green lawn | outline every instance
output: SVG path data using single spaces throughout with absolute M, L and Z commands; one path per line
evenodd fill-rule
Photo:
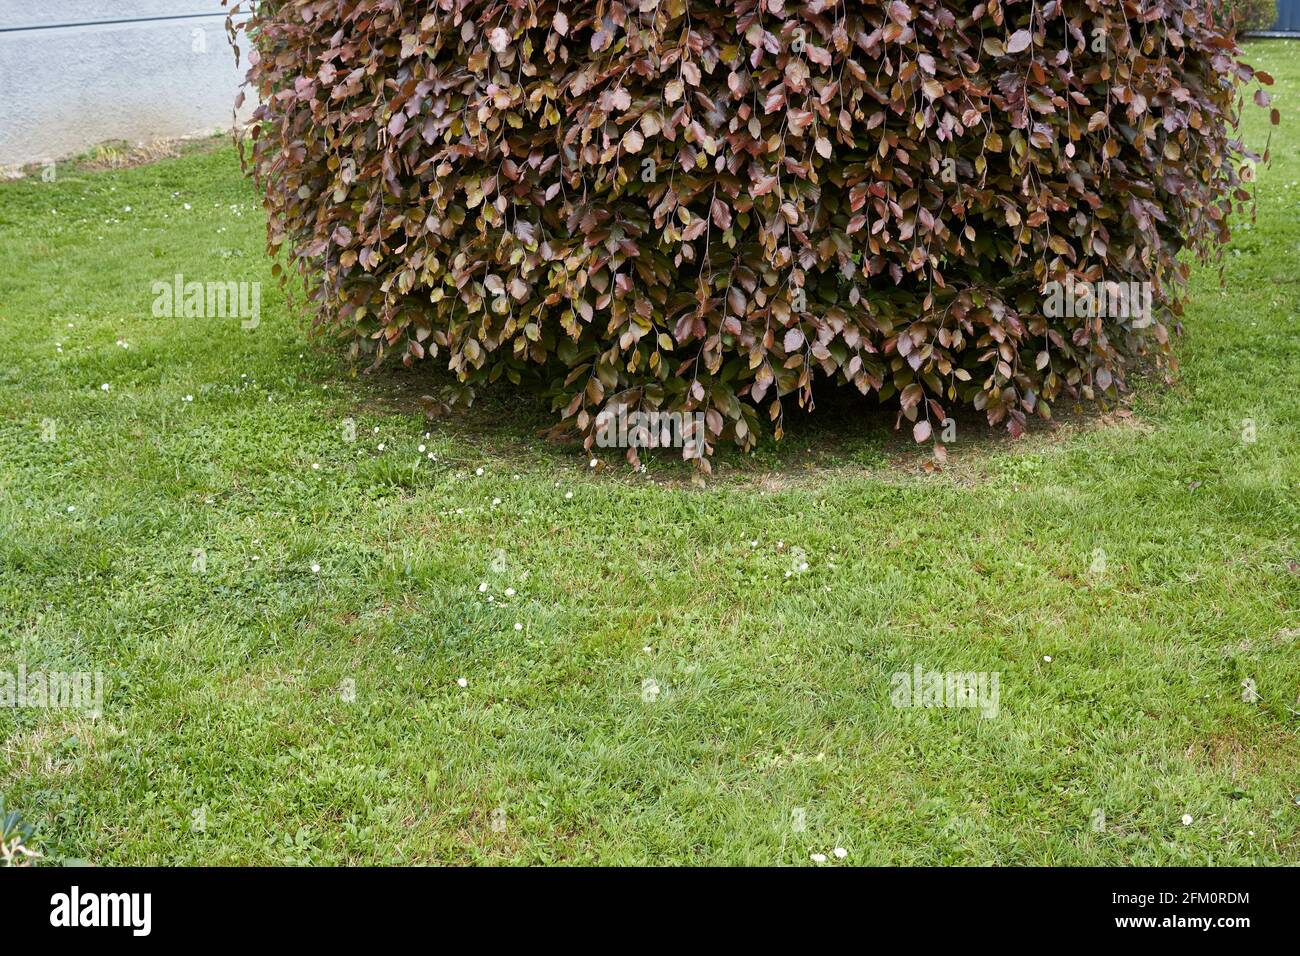
M 111 864 L 586 862 L 800 864 L 840 846 L 827 864 L 1275 864 L 1300 861 L 1300 544 L 1300 43 L 1255 44 L 1249 58 L 1278 77 L 1272 167 L 1260 170 L 1258 223 L 1239 225 L 1220 289 L 1217 268 L 1198 269 L 1174 386 L 1149 376 L 1120 415 L 1077 414 L 1015 442 L 964 421 L 947 468 L 931 475 L 888 417 L 837 398 L 751 457 L 725 451 L 707 488 L 694 487 L 680 463 L 654 458 L 643 475 L 617 464 L 595 473 L 577 451 L 536 437 L 550 411 L 506 392 L 486 394 L 466 417 L 430 426 L 411 413 L 430 373 L 354 370 L 333 343 L 312 339 L 269 275 L 262 214 L 229 146 L 115 173 L 76 169 L 0 187 L 0 670 L 102 670 L 108 679 L 102 717 L 58 709 L 0 709 L 0 795 L 36 826 L 45 856 Z M 174 276 L 263 282 L 261 326 L 249 331 L 236 320 L 152 318 L 152 284 Z M 999 673 L 999 712 L 891 707 L 891 674 L 914 669 Z M 1262 147 L 1267 111 L 1248 109 L 1247 140 Z

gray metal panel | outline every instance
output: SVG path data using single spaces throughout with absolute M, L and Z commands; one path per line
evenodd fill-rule
M 123 139 L 134 143 L 208 132 L 231 125 L 234 102 L 246 63 L 236 68 L 221 16 L 0 33 L 0 76 L 3 80 L 3 108 L 0 112 L 0 166 L 54 159 L 81 152 L 104 140 Z M 103 8 L 128 4 L 87 3 L 80 6 Z M 167 0 L 172 10 L 180 8 L 178 0 Z M 128 6 L 138 9 L 148 5 L 135 1 Z M 0 0 L 7 10 L 14 0 Z
M 34 0 L 0 0 L 0 30 L 27 27 L 49 26 L 60 24 L 139 19 L 145 18 L 190 16 L 198 14 L 223 14 L 220 0 Z
M 1300 0 L 1278 0 L 1278 19 L 1271 29 L 1272 31 L 1300 34 Z

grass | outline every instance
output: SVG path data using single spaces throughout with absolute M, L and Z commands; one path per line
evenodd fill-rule
M 0 795 L 34 825 L 45 857 L 108 864 L 470 863 L 487 862 L 808 864 L 811 853 L 847 848 L 846 864 L 1280 864 L 1300 860 L 1299 569 L 1300 373 L 1300 46 L 1255 44 L 1249 58 L 1274 73 L 1284 120 L 1259 180 L 1259 221 L 1239 224 L 1221 289 L 1215 268 L 1197 270 L 1176 383 L 1142 382 L 1123 415 L 1083 416 L 1015 442 L 963 424 L 949 468 L 931 475 L 882 417 L 845 405 L 790 424 L 786 441 L 749 457 L 723 455 L 717 479 L 695 489 L 672 461 L 592 473 L 576 451 L 537 438 L 550 413 L 531 400 L 489 393 L 467 417 L 429 427 L 411 412 L 425 373 L 358 374 L 331 344 L 312 339 L 273 282 L 262 249 L 264 221 L 230 147 L 109 173 L 77 169 L 0 186 L 0 670 L 103 670 L 108 679 L 102 717 L 58 709 L 0 709 Z M 151 318 L 153 281 L 186 278 L 261 280 L 262 322 Z M 924 669 L 1000 673 L 1000 713 L 891 707 L 891 674 Z M 1247 141 L 1263 143 L 1265 111 L 1248 110 Z M 1253 680 L 1261 700 L 1243 701 L 1242 681 Z

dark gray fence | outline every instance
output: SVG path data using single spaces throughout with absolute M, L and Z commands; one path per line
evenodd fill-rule
M 1278 0 L 1278 19 L 1268 32 L 1273 33 L 1282 33 L 1300 35 L 1300 0 Z

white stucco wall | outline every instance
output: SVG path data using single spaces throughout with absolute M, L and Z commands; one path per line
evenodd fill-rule
M 164 138 L 206 133 L 231 127 L 233 107 L 246 62 L 237 68 L 225 32 L 225 11 L 218 0 L 0 0 L 0 167 L 72 156 L 100 142 L 115 139 L 138 143 Z

